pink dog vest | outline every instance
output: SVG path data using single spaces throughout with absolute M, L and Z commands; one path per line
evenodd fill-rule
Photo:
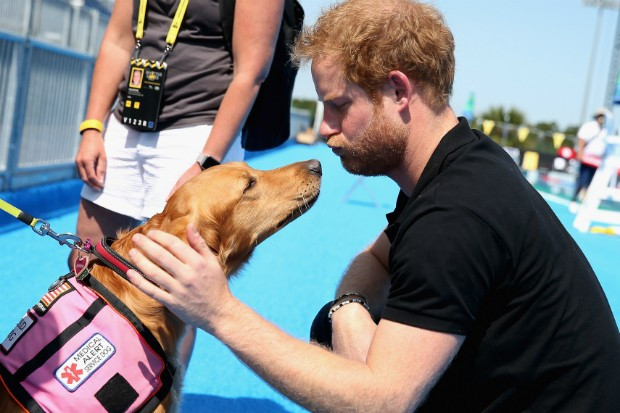
M 26 410 L 33 412 L 101 412 L 152 411 L 166 396 L 172 384 L 174 369 L 167 361 L 163 350 L 152 334 L 129 309 L 85 270 L 76 278 L 72 273 L 62 277 L 23 318 L 0 345 L 0 379 L 16 401 Z

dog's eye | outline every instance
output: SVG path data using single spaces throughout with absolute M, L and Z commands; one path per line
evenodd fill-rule
M 256 179 L 253 177 L 248 177 L 245 189 L 244 188 L 244 193 L 254 187 L 256 183 Z

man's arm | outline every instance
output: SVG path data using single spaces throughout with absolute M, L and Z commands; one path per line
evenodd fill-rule
M 382 232 L 373 244 L 354 258 L 341 280 L 337 289 L 336 298 L 346 293 L 355 292 L 361 293 L 367 298 L 374 319 L 379 319 L 385 305 L 389 288 L 388 256 L 390 247 L 390 243 L 386 235 Z M 369 347 L 377 327 L 370 314 L 360 304 L 352 303 L 338 309 L 332 316 L 332 347 L 335 352 L 343 356 L 362 361 L 366 360 Z
M 465 337 L 421 329 L 385 320 L 381 321 L 375 333 L 365 362 L 342 357 L 323 348 L 294 338 L 279 329 L 232 296 L 225 276 L 216 258 L 191 224 L 187 232 L 188 245 L 172 235 L 159 231 L 150 231 L 147 236 L 136 234 L 133 239 L 137 248 L 130 251 L 130 258 L 156 286 L 131 269 L 127 274 L 131 281 L 146 294 L 161 302 L 183 320 L 212 334 L 224 343 L 245 363 L 265 380 L 289 398 L 312 411 L 411 411 L 419 405 L 453 359 Z
M 336 297 L 349 292 L 358 292 L 362 294 L 367 298 L 372 311 L 372 317 L 379 318 L 383 310 L 389 289 L 388 256 L 389 256 L 390 242 L 383 231 L 374 242 L 357 256 L 353 260 L 341 279 L 336 293 Z
M 232 300 L 215 324 L 212 334 L 227 345 L 242 361 L 272 386 L 292 400 L 312 411 L 326 411 L 409 412 L 418 407 L 449 365 L 463 341 L 463 337 L 425 330 L 384 320 L 379 323 L 365 362 L 342 357 L 319 346 L 303 342 L 285 333 L 237 300 Z

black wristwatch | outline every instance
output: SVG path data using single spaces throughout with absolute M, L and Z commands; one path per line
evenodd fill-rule
M 209 155 L 207 155 L 200 153 L 196 159 L 196 161 L 202 170 L 204 170 L 210 168 L 210 167 L 220 165 L 220 162 L 216 159 Z

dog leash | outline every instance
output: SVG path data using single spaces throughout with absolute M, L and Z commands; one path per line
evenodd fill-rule
M 13 216 L 22 222 L 31 227 L 34 232 L 42 236 L 49 236 L 54 239 L 61 245 L 67 245 L 68 247 L 79 251 L 78 255 L 73 264 L 73 274 L 78 275 L 82 273 L 82 270 L 88 266 L 89 260 L 88 255 L 82 255 L 82 252 L 89 254 L 94 254 L 102 263 L 110 268 L 126 280 L 128 280 L 126 273 L 130 269 L 134 269 L 150 282 L 153 282 L 138 269 L 111 249 L 111 245 L 116 239 L 112 237 L 105 237 L 97 244 L 94 246 L 88 238 L 85 243 L 76 235 L 69 233 L 63 233 L 59 234 L 52 230 L 49 223 L 43 219 L 36 218 L 1 199 L 0 200 L 0 209 Z
M 0 200 L 0 209 L 27 225 L 31 227 L 34 232 L 41 236 L 49 236 L 57 241 L 61 245 L 66 245 L 72 249 L 76 249 L 83 252 L 89 253 L 91 248 L 90 242 L 84 242 L 76 235 L 69 233 L 57 233 L 51 229 L 50 223 L 42 219 L 36 218 L 1 199 Z

